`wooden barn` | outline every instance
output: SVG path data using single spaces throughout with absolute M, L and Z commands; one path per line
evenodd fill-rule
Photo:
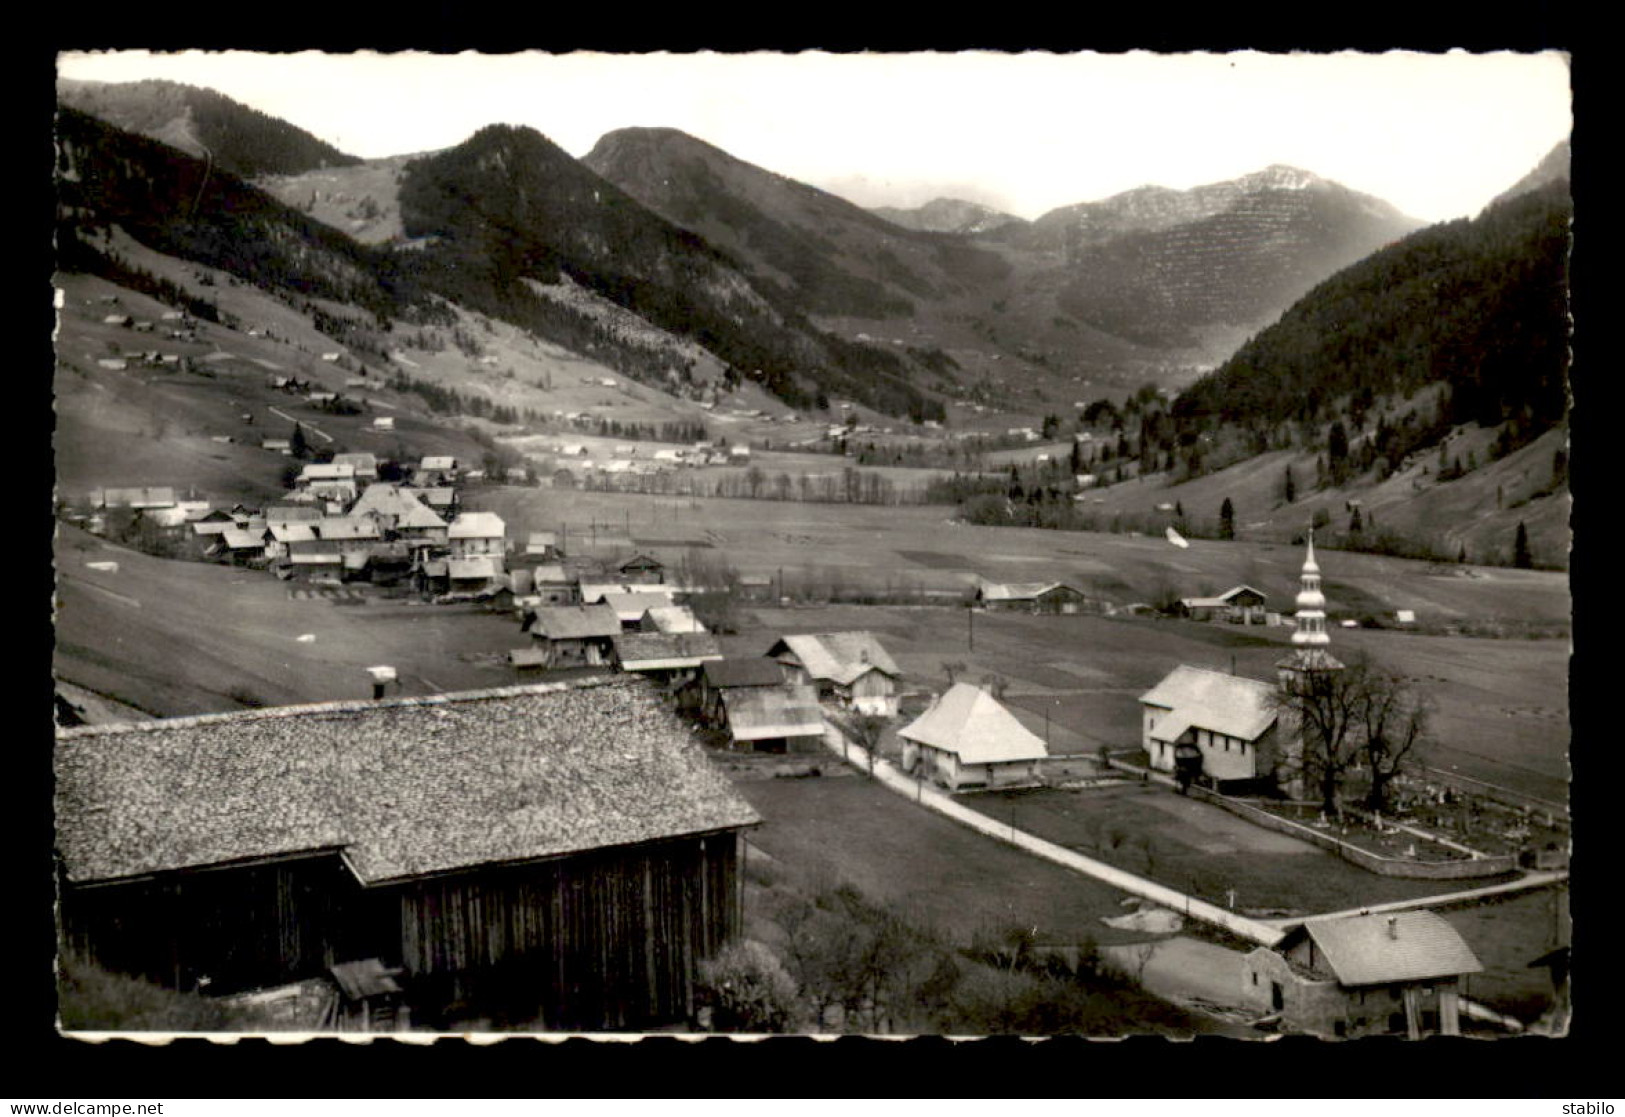
M 760 821 L 643 680 L 620 677 L 420 698 L 335 703 L 59 730 L 55 762 L 61 945 L 107 968 L 182 990 L 226 994 L 319 978 L 337 966 L 374 959 L 397 979 L 414 1023 L 435 1029 L 475 1020 L 546 1030 L 643 1030 L 693 1019 L 695 967 L 742 927 L 739 831 Z
M 619 566 L 618 571 L 623 581 L 634 584 L 662 584 L 665 579 L 665 566 L 658 559 L 640 552 Z
M 624 630 L 612 606 L 601 602 L 594 605 L 541 606 L 526 614 L 521 630 L 531 633 L 538 647 L 547 649 L 547 668 L 552 669 L 567 667 L 610 666 L 613 662 L 613 640 Z
M 780 687 L 784 682 L 784 671 L 775 660 L 760 657 L 724 659 L 706 662 L 694 685 L 698 692 L 697 707 L 702 719 L 709 724 L 720 727 L 727 721 L 726 698 L 733 690 Z
M 771 753 L 818 752 L 822 749 L 825 730 L 825 720 L 814 686 L 781 684 L 769 687 L 737 687 L 726 691 L 723 702 L 730 740 L 735 748 Z
M 688 685 L 698 676 L 705 663 L 721 661 L 723 657 L 716 637 L 709 633 L 626 632 L 613 637 L 615 660 L 623 672 L 641 674 L 661 684 L 670 692 L 681 691 L 685 699 L 691 699 L 694 693 Z
M 1189 618 L 1202 620 L 1221 619 L 1243 624 L 1265 623 L 1265 613 L 1266 595 L 1244 583 L 1213 597 L 1181 598 L 1180 603 L 1180 612 Z
M 988 610 L 1054 614 L 1073 614 L 1083 612 L 1088 602 L 1087 595 L 1076 587 L 1061 582 L 1000 584 L 983 582 L 977 590 L 976 601 Z

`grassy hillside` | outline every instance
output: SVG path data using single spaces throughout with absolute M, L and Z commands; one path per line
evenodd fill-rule
M 186 156 L 175 149 L 64 107 L 57 121 L 58 253 L 64 270 L 96 270 L 96 242 L 103 231 L 116 225 L 150 248 L 222 270 L 258 286 L 337 300 L 385 318 L 426 308 L 427 296 L 386 255 L 362 246 L 321 223 L 290 208 L 213 164 Z
M 912 316 L 917 299 L 938 300 L 969 288 L 984 288 L 1001 280 L 1009 268 L 999 257 L 960 240 L 901 229 L 838 197 L 750 165 L 702 141 L 670 129 L 623 129 L 605 135 L 582 162 L 673 222 L 698 233 L 739 260 L 758 277 L 770 279 L 809 314 L 880 319 Z
M 397 667 L 404 695 L 514 684 L 504 654 L 522 642 L 512 620 L 493 614 L 404 603 L 354 604 L 335 596 L 295 597 L 287 584 L 264 572 L 157 558 L 120 548 L 64 525 L 56 538 L 57 603 L 54 674 L 79 687 L 159 717 L 229 711 L 245 707 L 360 698 L 372 694 L 366 667 L 386 663 Z M 117 572 L 89 569 L 87 562 L 117 562 Z
M 209 299 L 232 324 L 197 322 L 186 339 L 104 323 L 110 312 L 159 323 L 170 305 L 94 276 L 64 272 L 55 277 L 63 297 L 56 348 L 54 450 L 60 498 L 81 498 L 89 489 L 111 485 L 169 485 L 227 505 L 240 499 L 254 506 L 283 492 L 282 477 L 291 460 L 260 448 L 263 439 L 289 437 L 296 422 L 304 425 L 316 449 L 370 451 L 388 459 L 446 453 L 478 460 L 485 448 L 467 432 L 429 417 L 420 401 L 389 391 L 376 373 L 367 389 L 348 386 L 365 366 L 313 326 L 310 317 L 262 290 L 153 252 L 115 234 L 111 249 L 182 292 Z M 363 402 L 361 415 L 335 415 L 268 385 L 272 376 L 292 376 Z M 396 431 L 384 434 L 370 429 L 374 414 L 396 417 Z M 323 361 L 322 352 L 340 351 L 345 364 Z M 124 369 L 108 369 L 98 362 L 123 359 Z
M 1496 432 L 1470 425 L 1456 429 L 1445 444 L 1450 461 L 1472 459 L 1483 464 L 1453 480 L 1440 480 L 1437 452 L 1419 454 L 1412 463 L 1379 482 L 1368 476 L 1316 489 L 1317 453 L 1301 450 L 1276 450 L 1250 457 L 1224 468 L 1186 481 L 1158 473 L 1085 493 L 1082 507 L 1105 522 L 1117 515 L 1153 530 L 1175 521 L 1175 514 L 1157 509 L 1167 503 L 1182 509 L 1188 530 L 1215 537 L 1224 500 L 1232 502 L 1238 539 L 1285 539 L 1301 535 L 1314 521 L 1323 520 L 1316 542 L 1334 548 L 1347 543 L 1355 505 L 1359 506 L 1362 530 L 1352 547 L 1378 546 L 1384 533 L 1399 537 L 1396 545 L 1430 549 L 1441 558 L 1456 560 L 1464 547 L 1469 562 L 1510 565 L 1517 523 L 1525 523 L 1536 565 L 1565 570 L 1571 543 L 1567 486 L 1552 484 L 1553 457 L 1566 446 L 1566 430 L 1552 430 L 1498 460 L 1489 460 Z M 1282 490 L 1287 469 L 1294 474 L 1297 500 L 1286 502 Z

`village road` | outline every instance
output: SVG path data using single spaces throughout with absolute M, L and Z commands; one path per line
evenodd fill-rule
M 1239 915 L 1001 823 L 961 805 L 947 795 L 924 786 L 882 758 L 873 759 L 873 777 L 884 786 L 961 823 L 1170 910 L 1214 924 L 1253 942 L 1272 946 L 1284 935 L 1284 929 Z M 869 769 L 870 759 L 866 749 L 843 737 L 841 730 L 833 724 L 826 724 L 825 745 L 861 770 Z
M 1129 975 L 1139 975 L 1140 983 L 1151 993 L 1172 1000 L 1195 998 L 1218 1005 L 1247 1008 L 1241 992 L 1244 978 L 1243 953 L 1182 935 L 1143 943 L 1100 947 L 1100 954 Z
M 282 411 L 275 407 L 267 407 L 270 412 L 290 422 L 296 423 L 330 443 L 334 441 L 333 437 L 320 430 L 305 420 L 301 420 Z

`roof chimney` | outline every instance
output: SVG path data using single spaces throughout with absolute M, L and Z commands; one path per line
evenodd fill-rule
M 1394 915 L 1389 915 L 1386 920 L 1388 936 L 1391 939 L 1397 940 L 1398 936 L 1398 918 Z

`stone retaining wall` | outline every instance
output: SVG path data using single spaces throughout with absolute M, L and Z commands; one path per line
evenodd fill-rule
M 1094 778 L 1104 774 L 1097 754 L 1052 754 L 1037 762 L 1038 773 L 1043 779 L 1058 781 L 1062 780 Z

